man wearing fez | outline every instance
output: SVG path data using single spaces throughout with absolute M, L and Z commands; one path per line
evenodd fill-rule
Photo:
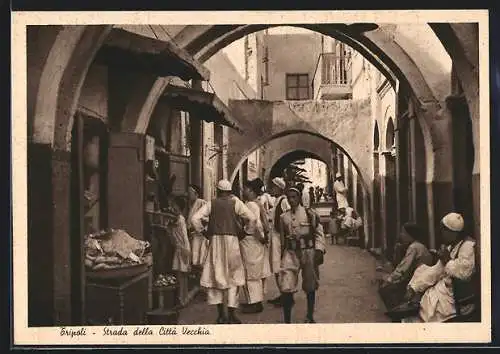
M 283 251 L 279 276 L 279 283 L 285 323 L 291 323 L 291 314 L 294 303 L 293 294 L 298 291 L 298 281 L 299 271 L 302 275 L 302 288 L 307 296 L 307 308 L 306 323 L 315 323 L 314 316 L 315 295 L 319 285 L 319 267 L 323 262 L 323 256 L 325 252 L 325 239 L 323 229 L 318 216 L 314 211 L 301 205 L 301 192 L 296 188 L 292 187 L 287 190 L 286 195 L 291 208 L 280 216 L 280 232 Z
M 217 187 L 217 198 L 203 205 L 192 217 L 191 222 L 196 232 L 203 232 L 210 241 L 200 280 L 200 285 L 207 289 L 207 302 L 211 305 L 217 305 L 218 311 L 217 324 L 236 324 L 241 323 L 234 311 L 238 308 L 238 288 L 246 284 L 245 273 L 240 247 L 240 239 L 255 232 L 257 218 L 240 199 L 233 195 L 231 183 L 226 180 L 219 180 Z M 204 225 L 208 218 L 208 223 L 206 231 Z

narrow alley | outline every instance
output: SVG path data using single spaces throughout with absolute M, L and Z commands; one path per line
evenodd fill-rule
M 359 248 L 329 244 L 325 256 L 324 264 L 320 267 L 320 287 L 317 293 L 315 319 L 317 323 L 372 323 L 391 322 L 384 314 L 385 308 L 377 293 L 377 286 L 375 282 L 376 274 L 376 260 L 365 250 Z M 216 307 L 207 305 L 200 295 L 186 308 L 181 311 L 180 315 L 179 324 L 191 325 L 198 324 L 214 324 L 217 316 Z M 243 314 L 239 316 L 243 323 L 261 324 L 283 323 L 281 308 L 265 303 L 264 311 L 258 314 Z M 300 292 L 294 296 L 296 302 L 292 314 L 292 323 L 303 323 L 306 311 L 306 300 L 304 292 Z M 266 297 L 270 299 L 278 295 L 278 290 L 273 278 L 269 278 L 266 285 L 268 286 Z
M 302 290 L 296 294 L 290 322 L 345 323 L 372 323 L 391 322 L 384 312 L 394 313 L 437 284 L 421 289 L 409 300 L 408 284 L 420 264 L 447 263 L 461 257 L 466 259 L 467 272 L 448 276 L 471 285 L 463 293 L 451 291 L 444 294 L 449 313 L 465 321 L 479 317 L 485 281 L 477 275 L 488 267 L 488 236 L 480 229 L 490 215 L 483 205 L 488 172 L 479 161 L 489 161 L 480 139 L 479 60 L 479 25 L 468 22 L 423 22 L 397 16 L 398 21 L 380 24 L 376 16 L 361 23 L 321 20 L 304 23 L 280 21 L 246 24 L 235 18 L 229 24 L 175 24 L 166 18 L 152 25 L 146 16 L 140 23 L 70 24 L 20 26 L 19 38 L 26 38 L 26 49 L 15 62 L 25 63 L 17 71 L 26 72 L 27 83 L 15 92 L 26 92 L 26 109 L 15 114 L 18 131 L 28 133 L 18 138 L 25 142 L 26 174 L 12 181 L 28 181 L 20 205 L 28 212 L 19 239 L 27 244 L 16 257 L 28 262 L 17 274 L 27 274 L 27 290 L 17 289 L 27 307 L 29 328 L 54 326 L 195 325 L 223 322 L 251 324 L 284 324 L 283 309 L 267 302 L 280 295 L 274 277 L 283 262 L 289 269 L 306 268 L 309 297 Z M 295 278 L 281 279 L 287 323 L 292 299 L 286 291 L 295 288 Z M 323 261 L 323 233 L 344 239 L 349 246 L 328 244 Z M 372 253 L 397 270 L 393 274 L 377 273 L 378 261 Z M 461 300 L 466 300 L 474 316 L 461 316 Z M 320 264 L 320 286 L 314 300 L 316 264 Z M 236 287 L 246 288 L 246 299 L 235 299 Z M 207 299 L 199 289 L 202 284 L 214 290 Z M 270 244 L 269 258 L 263 244 Z M 263 300 L 262 279 L 267 286 Z

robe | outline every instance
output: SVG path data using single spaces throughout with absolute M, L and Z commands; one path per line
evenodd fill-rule
M 433 286 L 427 289 L 421 299 L 419 315 L 424 322 L 443 322 L 455 316 L 456 312 L 452 286 L 452 277 L 462 280 L 470 280 L 475 271 L 475 242 L 472 238 L 467 238 L 458 244 L 451 250 L 450 255 L 452 259 L 445 264 L 443 275 L 439 281 Z
M 254 303 L 263 301 L 264 293 L 264 284 L 263 280 L 272 275 L 266 246 L 259 239 L 264 237 L 264 227 L 261 221 L 261 207 L 254 201 L 250 201 L 245 204 L 256 217 L 256 228 L 254 234 L 246 236 L 240 243 L 241 252 L 245 269 L 247 284 L 243 287 L 246 303 Z
M 235 235 L 218 235 L 216 234 L 212 236 L 208 246 L 207 257 L 204 264 L 200 282 L 201 287 L 212 288 L 223 290 L 245 285 L 245 272 L 241 255 L 239 240 Z M 244 221 L 244 229 L 247 234 L 251 234 L 255 231 L 256 217 L 240 199 L 233 196 L 235 200 L 234 209 L 234 213 Z M 204 229 L 203 221 L 210 217 L 212 203 L 207 201 L 193 216 L 191 221 L 195 231 L 201 233 Z
M 202 207 L 208 202 L 202 199 L 197 199 L 190 208 L 188 218 L 188 231 L 191 238 L 192 265 L 196 266 L 202 266 L 206 258 L 207 251 L 208 247 L 208 241 L 200 232 L 196 232 L 191 222 L 193 215 Z
M 185 218 L 181 215 L 179 215 L 176 223 L 169 225 L 172 229 L 171 230 L 171 236 L 173 239 L 175 245 L 175 249 L 173 257 L 172 269 L 175 271 L 185 272 L 186 273 L 190 271 L 190 262 L 191 252 L 190 245 L 187 233 L 187 230 Z
M 346 194 L 348 190 L 345 186 L 343 182 L 338 180 L 334 182 L 334 190 L 336 194 L 337 207 L 338 209 L 343 208 L 347 208 L 349 205 L 347 199 Z

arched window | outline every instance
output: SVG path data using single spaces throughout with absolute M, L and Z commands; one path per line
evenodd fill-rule
M 380 141 L 380 137 L 378 125 L 378 122 L 375 122 L 374 135 L 373 141 L 374 143 L 374 151 L 378 151 L 379 149 Z
M 394 128 L 393 119 L 391 118 L 389 118 L 386 131 L 386 149 L 390 151 L 394 146 L 395 141 L 394 138 Z

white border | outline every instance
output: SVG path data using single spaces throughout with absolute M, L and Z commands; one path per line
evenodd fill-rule
M 12 100 L 12 160 L 13 214 L 14 302 L 14 340 L 17 345 L 44 344 L 60 345 L 131 344 L 297 344 L 302 343 L 346 344 L 405 343 L 424 342 L 458 343 L 487 342 L 491 341 L 490 250 L 490 221 L 489 126 L 489 81 L 488 10 L 457 10 L 449 11 L 414 10 L 410 11 L 305 11 L 298 12 L 282 11 L 185 12 L 12 12 L 12 77 L 13 81 Z M 88 327 L 87 331 L 97 334 L 78 338 L 60 337 L 60 327 L 46 328 L 27 328 L 27 221 L 26 98 L 26 25 L 65 24 L 159 24 L 241 24 L 264 23 L 268 24 L 321 23 L 333 23 L 369 22 L 384 23 L 473 22 L 479 22 L 480 82 L 481 216 L 482 224 L 481 251 L 482 263 L 482 312 L 483 322 L 468 324 L 361 324 L 272 325 L 202 326 L 212 333 L 208 336 L 158 336 L 140 337 L 128 336 L 124 338 L 102 336 L 102 327 Z M 157 331 L 160 326 L 149 326 Z M 131 332 L 136 326 L 128 326 Z M 182 326 L 176 326 L 180 332 Z

